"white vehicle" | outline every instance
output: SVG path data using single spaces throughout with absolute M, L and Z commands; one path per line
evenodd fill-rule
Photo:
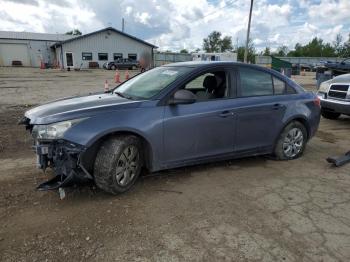
M 350 115 L 350 74 L 344 74 L 324 82 L 322 82 L 317 93 L 321 101 L 321 113 L 323 117 L 330 119 L 337 119 L 341 114 Z
M 237 53 L 228 52 L 222 53 L 205 53 L 199 52 L 197 53 L 192 53 L 192 60 L 195 61 L 225 61 L 236 62 L 237 60 Z

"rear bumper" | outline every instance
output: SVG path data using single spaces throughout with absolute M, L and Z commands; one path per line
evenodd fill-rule
M 350 115 L 350 102 L 336 100 L 330 99 L 321 98 L 321 106 L 322 110 L 349 115 Z

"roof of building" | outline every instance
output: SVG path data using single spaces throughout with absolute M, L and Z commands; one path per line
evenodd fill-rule
M 77 37 L 73 35 L 59 34 L 38 33 L 29 32 L 25 32 L 5 31 L 0 31 L 0 39 L 6 39 L 27 40 L 49 41 L 55 42 L 64 41 L 70 39 Z
M 109 30 L 122 35 L 139 42 L 152 47 L 155 48 L 157 48 L 158 47 L 154 45 L 143 40 L 133 36 L 121 31 L 116 29 L 112 27 L 109 27 L 96 31 L 86 34 L 81 35 L 74 38 L 68 39 L 56 44 L 56 46 L 60 46 L 62 44 L 80 39 L 86 37 Z

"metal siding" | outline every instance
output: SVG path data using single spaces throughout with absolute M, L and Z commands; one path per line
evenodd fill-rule
M 160 52 L 156 52 L 158 53 L 154 53 L 154 59 L 153 57 L 154 62 L 154 66 L 157 67 L 165 64 L 179 62 L 192 61 L 192 55 L 190 54 L 174 53 Z
M 277 57 L 275 58 L 281 59 L 285 61 L 289 62 L 293 64 L 317 64 L 321 62 L 319 61 L 325 61 L 340 62 L 345 58 L 331 57 Z M 262 65 L 271 64 L 271 60 L 272 61 L 270 56 L 256 56 L 255 59 L 256 64 Z
M 3 66 L 12 66 L 12 61 L 17 60 L 17 61 L 21 61 L 23 66 L 30 66 L 30 61 L 28 52 L 28 48 L 26 44 L 0 44 L 0 65 Z
M 66 68 L 66 63 L 65 52 L 72 52 L 74 61 L 74 67 L 80 67 L 81 62 L 83 68 L 88 68 L 89 61 L 82 61 L 82 52 L 92 52 L 93 57 L 93 61 L 98 62 L 101 68 L 106 61 L 98 61 L 98 53 L 108 53 L 108 61 L 113 61 L 113 53 L 122 53 L 124 58 L 128 58 L 128 54 L 134 53 L 137 54 L 138 61 L 140 59 L 141 55 L 145 52 L 152 54 L 152 47 L 149 46 L 112 31 L 111 30 L 109 35 L 107 31 L 102 32 L 98 33 L 86 37 L 62 44 L 63 50 L 63 61 Z M 59 49 L 60 47 L 56 48 Z
M 34 40 L 47 41 L 51 41 L 55 42 L 67 40 L 75 37 L 77 37 L 73 35 L 59 34 L 38 33 L 26 32 L 6 31 L 0 31 L 0 39 L 24 40 Z
M 14 50 L 10 53 L 15 52 L 15 45 L 25 45 L 27 48 L 27 54 L 25 55 L 19 56 L 16 54 L 17 59 L 11 59 L 14 60 L 21 60 L 24 65 L 25 66 L 40 67 L 41 58 L 44 63 L 53 63 L 54 57 L 54 53 L 50 46 L 56 42 L 48 41 L 26 40 L 15 40 L 7 39 L 9 40 L 0 39 L 0 45 L 5 45 L 8 47 L 5 49 Z M 5 64 L 0 62 L 0 66 L 11 66 L 11 64 Z M 29 59 L 28 63 L 23 62 L 26 61 Z

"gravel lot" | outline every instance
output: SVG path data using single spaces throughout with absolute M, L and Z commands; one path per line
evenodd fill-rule
M 69 191 L 66 199 L 60 200 L 55 192 L 37 192 L 34 187 L 48 176 L 35 168 L 35 157 L 30 148 L 31 141 L 29 135 L 16 122 L 28 107 L 52 99 L 102 90 L 106 79 L 112 84 L 114 72 L 101 70 L 74 72 L 64 72 L 53 70 L 0 68 L 0 261 L 222 261 L 350 261 L 350 165 L 339 168 L 331 168 L 324 159 L 330 155 L 342 154 L 350 149 L 350 118 L 343 117 L 336 121 L 322 119 L 319 131 L 309 144 L 302 159 L 286 162 L 273 161 L 266 157 L 257 157 L 166 171 L 143 176 L 132 191 L 120 196 L 110 196 L 96 189 L 82 188 Z M 309 90 L 315 89 L 313 74 L 295 79 Z

